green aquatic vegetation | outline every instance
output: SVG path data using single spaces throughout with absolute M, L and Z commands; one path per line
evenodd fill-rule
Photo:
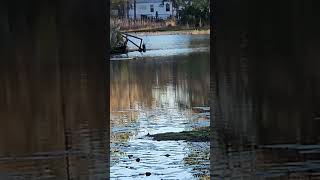
M 161 133 L 159 134 L 150 135 L 148 136 L 153 137 L 154 140 L 161 141 L 177 140 L 181 140 L 197 142 L 201 142 L 210 141 L 210 130 L 207 126 L 207 128 L 204 128 L 196 130 L 189 131 L 175 132 Z
M 113 135 L 112 135 L 111 139 L 116 142 L 121 143 L 119 142 L 123 143 L 127 143 L 129 141 L 130 137 L 132 134 L 128 132 L 125 132 L 121 133 L 117 133 Z

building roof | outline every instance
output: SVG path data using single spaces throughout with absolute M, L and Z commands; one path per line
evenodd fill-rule
M 159 3 L 163 2 L 163 0 L 136 0 L 136 3 Z M 169 0 L 164 0 L 167 1 Z

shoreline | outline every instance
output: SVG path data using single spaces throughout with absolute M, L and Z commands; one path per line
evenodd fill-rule
M 152 30 L 144 30 L 128 31 L 124 31 L 124 32 L 137 35 L 182 35 L 186 34 L 197 35 L 210 35 L 210 29 L 198 29 L 200 30 L 194 29 L 189 29 L 183 30 L 185 29 L 177 30 L 154 30 L 150 29 Z

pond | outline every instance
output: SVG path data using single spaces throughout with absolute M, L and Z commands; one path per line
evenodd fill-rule
M 208 100 L 210 80 L 209 35 L 161 35 L 157 36 L 147 36 L 141 37 L 146 41 L 147 53 L 132 52 L 127 55 L 136 59 L 125 61 L 111 61 L 110 70 L 110 83 L 111 139 L 111 164 L 110 173 L 112 179 L 134 179 L 138 178 L 155 179 L 192 179 L 209 178 L 210 157 L 210 142 L 160 141 L 156 141 L 145 135 L 169 132 L 177 132 L 193 130 L 210 125 L 210 111 Z

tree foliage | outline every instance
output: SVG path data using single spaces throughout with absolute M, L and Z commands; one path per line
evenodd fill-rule
M 117 5 L 121 5 L 125 4 L 129 1 L 131 0 L 111 0 L 111 5 L 116 6 Z
M 181 8 L 183 9 L 179 10 L 178 15 L 180 19 L 180 23 L 185 24 L 189 24 L 198 25 L 200 26 L 204 24 L 209 24 L 210 19 L 209 10 L 210 7 L 209 2 L 211 1 L 207 0 L 174 0 L 175 2 L 176 7 L 183 7 Z
M 128 7 L 129 7 L 128 5 L 134 1 L 132 0 L 111 0 L 111 9 L 118 9 L 119 13 L 118 16 L 124 18 L 128 18 Z

